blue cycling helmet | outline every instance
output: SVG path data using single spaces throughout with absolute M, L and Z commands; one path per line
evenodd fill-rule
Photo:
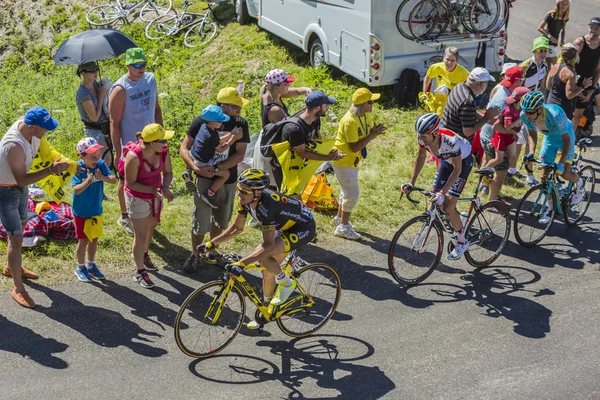
M 535 111 L 541 108 L 544 104 L 544 96 L 542 92 L 538 91 L 527 92 L 520 100 L 521 109 L 526 112 L 530 112 Z
M 430 133 L 435 130 L 439 126 L 440 122 L 440 118 L 437 114 L 433 113 L 427 113 L 418 117 L 418 118 L 415 124 L 415 129 L 418 134 L 422 135 Z

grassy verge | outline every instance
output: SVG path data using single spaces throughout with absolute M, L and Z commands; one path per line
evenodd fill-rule
M 349 77 L 333 79 L 327 70 L 316 71 L 309 68 L 307 57 L 300 51 L 253 25 L 243 26 L 233 23 L 220 27 L 218 36 L 205 49 L 188 49 L 182 45 L 182 36 L 161 41 L 148 41 L 143 34 L 144 24 L 135 23 L 121 28 L 144 48 L 149 58 L 149 70 L 156 74 L 166 127 L 177 132 L 170 142 L 176 179 L 184 169 L 177 150 L 190 122 L 207 105 L 213 103 L 218 89 L 234 85 L 241 78 L 246 82 L 246 97 L 252 101 L 243 111 L 253 133 L 260 129 L 260 106 L 258 94 L 266 73 L 273 68 L 282 68 L 298 78 L 294 85 L 322 89 L 339 100 L 330 108 L 338 121 L 350 106 L 352 93 L 357 89 L 357 82 Z M 49 109 L 61 123 L 61 127 L 47 136 L 60 152 L 75 159 L 75 145 L 83 134 L 83 127 L 78 115 L 74 99 L 79 82 L 74 66 L 53 66 L 51 56 L 64 38 L 84 29 L 84 7 L 74 6 L 67 9 L 69 18 L 62 22 L 54 20 L 56 32 L 52 39 L 52 48 L 36 44 L 36 57 L 30 60 L 13 50 L 20 49 L 9 44 L 12 50 L 0 67 L 0 135 L 32 105 L 42 105 Z M 359 181 L 362 195 L 351 220 L 358 230 L 387 240 L 401 223 L 421 211 L 405 201 L 398 201 L 398 187 L 409 179 L 417 149 L 413 126 L 418 110 L 401 110 L 394 106 L 391 88 L 382 88 L 382 101 L 375 105 L 374 119 L 387 125 L 389 133 L 370 144 L 368 158 L 360 165 Z M 151 250 L 156 264 L 177 266 L 185 261 L 191 246 L 190 238 L 192 201 L 180 179 L 174 183 L 178 196 L 174 202 L 167 204 Z M 97 261 L 107 276 L 112 278 L 130 273 L 133 268 L 129 253 L 132 240 L 115 223 L 119 213 L 115 186 L 107 185 L 107 194 L 112 200 L 104 203 L 104 235 L 100 240 Z M 34 248 L 24 250 L 24 265 L 40 273 L 44 284 L 74 279 L 76 241 L 49 240 Z M 334 237 L 329 215 L 317 214 L 320 246 L 329 246 L 343 241 Z M 122 57 L 101 62 L 102 75 L 116 81 L 125 71 Z M 248 230 L 228 248 L 240 251 L 247 250 L 256 245 L 260 236 L 258 230 Z M 425 166 L 418 182 L 427 187 L 433 179 L 436 164 L 432 163 Z M 325 137 L 334 137 L 336 133 L 334 118 L 328 116 L 322 128 Z M 288 100 L 289 109 L 295 111 L 301 107 L 302 99 Z M 6 241 L 0 241 L 0 261 L 5 262 Z M 520 189 L 507 187 L 504 194 L 517 197 Z M 10 287 L 10 281 L 2 277 L 0 287 Z M 330 182 L 339 194 L 336 178 L 331 177 Z M 231 16 L 231 8 L 223 8 L 224 17 Z M 27 47 L 27 37 L 24 44 L 17 40 L 16 46 Z M 465 193 L 471 193 L 474 182 L 470 183 Z M 180 1 L 174 4 L 180 9 Z

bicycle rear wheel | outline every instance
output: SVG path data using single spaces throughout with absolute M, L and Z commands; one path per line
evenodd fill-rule
M 588 165 L 579 170 L 579 174 L 584 183 L 583 188 L 584 186 L 585 194 L 584 198 L 580 203 L 573 205 L 569 199 L 564 211 L 565 222 L 570 226 L 576 225 L 584 216 L 588 209 L 594 192 L 595 184 L 595 174 L 593 168 Z M 574 184 L 572 188 L 576 188 Z
M 184 43 L 187 47 L 194 48 L 205 44 L 216 36 L 217 30 L 217 26 L 215 22 L 206 21 L 195 25 L 189 28 L 184 37 Z
M 285 308 L 290 310 L 290 314 L 285 314 L 276 320 L 279 328 L 287 335 L 294 337 L 304 337 L 313 334 L 325 325 L 333 315 L 338 306 L 341 295 L 341 283 L 338 274 L 330 266 L 323 264 L 311 264 L 293 273 L 302 289 L 298 288 L 289 298 L 297 300 Z M 311 306 L 307 305 L 310 300 L 315 303 Z
M 114 5 L 102 5 L 91 8 L 86 14 L 86 20 L 90 25 L 97 26 L 104 26 L 109 25 L 113 23 L 120 18 L 120 13 L 118 8 Z
M 245 301 L 241 291 L 237 286 L 233 286 L 227 297 L 223 299 L 224 293 L 228 283 L 220 281 L 213 281 L 192 292 L 184 302 L 177 314 L 175 322 L 175 339 L 180 350 L 188 356 L 196 358 L 205 358 L 216 354 L 230 344 L 241 328 L 245 314 Z M 220 311 L 218 318 L 215 323 L 215 318 Z
M 414 40 L 416 38 L 410 33 L 409 22 L 409 16 L 413 6 L 419 0 L 404 0 L 400 5 L 397 11 L 396 16 L 396 25 L 398 30 L 402 36 L 410 40 Z
M 388 264 L 389 270 L 392 276 L 397 282 L 408 286 L 418 284 L 427 278 L 435 269 L 439 263 L 443 250 L 443 231 L 439 221 L 435 220 L 429 230 L 429 217 L 425 215 L 421 215 L 413 218 L 408 221 L 397 231 L 392 240 L 388 254 Z
M 174 33 L 177 26 L 178 21 L 176 16 L 170 15 L 165 15 L 155 19 L 148 23 L 145 29 L 145 34 L 148 39 L 153 40 L 157 40 L 168 36 Z
M 468 20 L 475 33 L 488 33 L 494 29 L 499 18 L 502 12 L 499 0 L 475 0 L 472 5 L 469 14 Z
M 469 248 L 465 253 L 465 257 L 468 263 L 475 267 L 484 267 L 489 265 L 497 259 L 506 245 L 509 239 L 511 223 L 511 217 L 509 209 L 501 202 L 496 200 L 483 204 L 481 209 L 477 210 L 468 224 L 466 232 L 466 238 L 469 244 Z
M 556 198 L 554 192 L 549 192 L 547 184 L 540 184 L 529 189 L 521 200 L 515 213 L 514 226 L 514 234 L 519 244 L 525 247 L 533 247 L 545 237 L 551 226 L 556 214 Z
M 449 22 L 448 13 L 448 9 L 445 4 L 436 0 L 421 0 L 413 6 L 409 15 L 409 29 L 413 37 L 420 40 L 434 39 L 442 35 L 445 31 Z
M 139 15 L 142 21 L 149 22 L 170 12 L 172 8 L 172 0 L 148 0 L 146 4 L 142 8 Z M 172 14 L 177 14 L 174 9 Z

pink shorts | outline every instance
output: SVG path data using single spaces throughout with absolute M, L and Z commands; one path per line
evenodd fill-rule
M 496 150 L 501 151 L 505 151 L 508 146 L 516 142 L 516 134 L 506 134 L 495 132 L 494 136 L 491 141 L 492 144 Z

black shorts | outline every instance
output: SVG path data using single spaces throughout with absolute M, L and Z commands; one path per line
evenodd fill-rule
M 451 195 L 455 197 L 460 197 L 472 168 L 473 157 L 470 154 L 468 157 L 462 160 L 462 165 L 461 174 L 448 192 Z M 433 190 L 437 192 L 441 190 L 446 184 L 454 168 L 451 162 L 444 160 L 441 162 L 434 179 Z
M 286 253 L 299 248 L 311 242 L 316 235 L 316 224 L 314 220 L 305 224 L 296 224 L 284 231 L 278 231 L 276 237 L 281 237 L 284 243 Z

